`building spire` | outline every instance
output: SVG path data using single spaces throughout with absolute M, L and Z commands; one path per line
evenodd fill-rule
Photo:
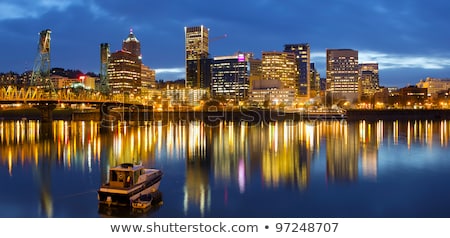
M 124 42 L 128 42 L 132 41 L 139 42 L 133 32 L 133 28 L 130 28 L 130 32 L 128 36 L 124 41 Z

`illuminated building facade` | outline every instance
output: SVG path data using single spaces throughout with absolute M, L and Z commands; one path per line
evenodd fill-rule
M 131 29 L 128 37 L 122 42 L 122 49 L 111 54 L 108 61 L 108 67 L 107 71 L 110 89 L 111 89 L 112 96 L 116 96 L 120 95 L 126 98 L 133 96 L 140 95 L 142 86 L 141 79 L 141 67 L 142 69 L 141 50 L 140 43 L 135 36 Z
M 215 57 L 211 65 L 211 76 L 212 80 L 211 85 L 211 92 L 212 96 L 218 96 L 223 97 L 227 99 L 234 99 L 237 101 L 245 99 L 248 97 L 249 83 L 249 77 L 251 64 L 248 60 L 253 58 L 252 54 L 237 53 L 231 56 L 227 56 Z
M 282 81 L 278 79 L 261 79 L 252 81 L 252 86 L 250 90 L 250 94 L 249 98 L 251 102 L 257 106 L 261 107 L 280 106 L 280 105 L 291 106 L 295 100 L 296 93 L 296 89 L 290 88 L 285 88 Z
M 310 97 L 312 97 L 319 96 L 321 91 L 321 81 L 320 74 L 316 68 L 314 63 L 310 63 Z
M 310 97 L 311 84 L 310 67 L 310 48 L 309 44 L 305 43 L 301 44 L 286 44 L 284 47 L 284 52 L 291 52 L 295 54 L 295 59 L 297 67 L 298 75 L 297 86 L 298 84 L 298 95 L 303 96 Z
M 185 63 L 186 71 L 186 87 L 195 88 L 210 88 L 210 65 L 211 61 L 209 58 L 209 29 L 201 25 L 202 26 L 186 27 L 184 28 L 185 32 L 185 53 L 186 65 Z
M 258 80 L 262 79 L 262 60 L 260 59 L 253 58 L 249 58 L 248 61 L 250 65 L 249 78 L 249 84 L 250 88 L 252 87 L 252 83 L 254 80 Z
M 372 95 L 378 91 L 379 87 L 379 76 L 378 63 L 361 63 L 363 64 L 359 64 L 359 68 L 361 84 L 360 83 L 361 88 L 361 92 L 363 96 L 368 95 Z
M 358 55 L 358 51 L 350 49 L 326 49 L 326 72 L 327 92 L 331 93 L 332 99 L 342 98 L 350 101 L 354 101 L 358 99 L 359 93 L 359 72 Z
M 140 94 L 141 84 L 141 61 L 138 56 L 126 51 L 121 50 L 111 54 L 109 63 L 108 68 L 108 77 L 112 95 L 123 95 L 126 97 L 132 94 L 135 95 Z
M 434 99 L 437 97 L 440 92 L 445 92 L 446 90 L 447 92 L 450 87 L 450 79 L 444 79 L 427 77 L 425 80 L 420 80 L 420 82 L 416 84 L 417 87 L 422 88 L 426 88 L 427 90 L 428 96 Z
M 169 87 L 165 89 L 161 90 L 162 96 L 167 103 L 169 107 L 174 106 L 196 106 L 200 105 L 200 101 L 204 98 L 208 96 L 209 90 L 205 89 L 180 88 L 176 87 Z
M 141 66 L 141 82 L 143 90 L 144 88 L 149 89 L 156 88 L 156 71 L 147 66 L 143 64 Z
M 128 36 L 122 43 L 122 50 L 130 52 L 130 53 L 139 57 L 139 59 L 142 59 L 141 48 L 140 42 L 139 41 L 134 34 L 132 29 L 130 29 L 130 32 Z
M 262 52 L 262 71 L 263 79 L 279 79 L 282 83 L 284 88 L 288 88 L 297 90 L 298 86 L 297 82 L 298 76 L 295 54 L 291 52 Z

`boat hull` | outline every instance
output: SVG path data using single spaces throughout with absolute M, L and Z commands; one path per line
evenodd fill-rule
M 102 186 L 98 191 L 98 199 L 99 203 L 103 204 L 107 204 L 109 206 L 131 206 L 132 202 L 139 198 L 141 196 L 150 194 L 158 190 L 161 180 L 162 176 L 161 176 L 147 182 L 129 189 L 113 188 L 106 185 Z

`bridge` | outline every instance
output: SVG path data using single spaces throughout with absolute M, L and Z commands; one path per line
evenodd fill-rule
M 123 100 L 115 100 L 109 97 L 109 93 L 97 91 L 71 88 L 56 88 L 50 78 L 50 71 L 51 29 L 45 29 L 39 33 L 38 50 L 30 82 L 26 85 L 22 87 L 12 86 L 14 85 L 0 87 L 0 104 L 6 105 L 10 104 L 25 104 L 31 106 L 40 110 L 42 114 L 42 121 L 53 121 L 53 110 L 59 105 L 73 105 L 79 104 L 92 105 L 101 110 L 99 112 L 102 117 L 108 115 L 110 111 L 120 107 L 123 112 L 126 107 L 130 111 L 145 107 L 142 103 L 136 102 L 126 102 Z M 108 87 L 108 79 L 104 77 L 107 73 L 103 72 L 102 82 L 103 86 Z
M 0 88 L 0 104 L 4 105 L 21 104 L 26 104 L 38 109 L 42 114 L 42 122 L 48 122 L 53 120 L 52 112 L 59 105 L 91 105 L 99 109 L 102 117 L 109 115 L 110 110 L 119 109 L 123 110 L 126 109 L 131 111 L 135 110 L 146 109 L 147 107 L 141 103 L 137 102 L 127 102 L 111 99 L 100 93 L 95 91 L 89 92 L 85 91 L 77 94 L 70 89 L 59 90 L 54 92 L 50 92 L 38 87 L 19 88 L 14 86 L 10 86 L 6 87 Z

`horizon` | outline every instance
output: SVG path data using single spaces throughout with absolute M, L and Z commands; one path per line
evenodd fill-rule
M 393 3 L 387 0 L 363 2 L 347 0 L 340 0 L 325 4 L 299 1 L 288 1 L 281 3 L 273 0 L 241 2 L 233 1 L 216 8 L 204 0 L 193 3 L 183 1 L 161 2 L 149 4 L 145 2 L 133 0 L 128 2 L 125 6 L 118 1 L 110 1 L 106 3 L 100 1 L 70 0 L 61 1 L 45 0 L 29 2 L 24 0 L 0 2 L 1 42 L 4 47 L 4 54 L 10 56 L 0 64 L 0 72 L 12 72 L 20 73 L 33 69 L 37 53 L 38 33 L 44 29 L 51 29 L 51 67 L 77 70 L 96 73 L 100 72 L 100 43 L 109 42 L 111 52 L 119 51 L 122 42 L 127 36 L 131 28 L 141 44 L 143 63 L 156 71 L 156 80 L 172 81 L 185 78 L 184 57 L 184 26 L 203 25 L 210 29 L 209 35 L 210 41 L 209 45 L 211 57 L 231 55 L 238 51 L 254 53 L 255 58 L 261 58 L 262 51 L 282 51 L 285 44 L 309 43 L 311 50 L 311 62 L 315 64 L 322 78 L 326 77 L 325 66 L 325 56 L 327 48 L 357 50 L 359 54 L 359 63 L 374 62 L 379 63 L 380 85 L 387 87 L 413 85 L 428 77 L 437 78 L 450 78 L 450 50 L 446 41 L 450 33 L 441 30 L 450 19 L 445 12 L 450 6 L 447 1 L 436 1 L 424 3 L 420 1 L 397 1 Z

